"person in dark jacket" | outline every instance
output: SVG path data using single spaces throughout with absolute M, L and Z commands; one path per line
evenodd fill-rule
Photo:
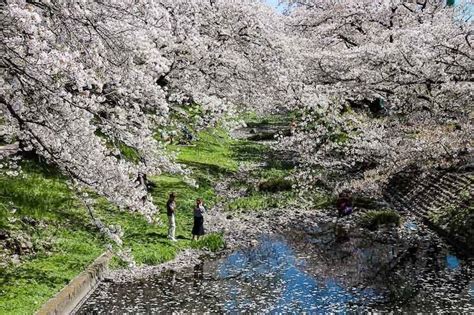
M 341 217 L 351 214 L 353 212 L 352 199 L 351 195 L 349 191 L 343 191 L 339 196 L 336 204 L 338 211 L 338 216 Z
M 196 206 L 195 206 L 193 211 L 194 217 L 194 223 L 192 231 L 192 240 L 199 239 L 199 237 L 205 234 L 204 229 L 203 222 L 204 224 L 204 219 L 203 215 L 206 210 L 205 209 L 203 204 L 203 200 L 199 197 L 196 201 Z

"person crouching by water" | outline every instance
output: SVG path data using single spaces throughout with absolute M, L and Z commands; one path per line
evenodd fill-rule
M 192 238 L 193 242 L 196 238 L 198 240 L 200 236 L 204 235 L 204 228 L 203 224 L 204 222 L 203 213 L 206 211 L 203 204 L 203 200 L 199 197 L 196 201 L 196 205 L 194 208 L 194 223 L 192 231 Z
M 338 209 L 338 217 L 341 217 L 349 215 L 353 213 L 352 197 L 350 191 L 346 190 L 344 190 L 344 191 L 340 193 L 336 205 Z
M 177 241 L 175 237 L 176 223 L 175 219 L 176 205 L 176 195 L 173 191 L 169 196 L 169 198 L 166 205 L 167 210 L 168 222 L 168 237 L 171 241 L 175 242 Z

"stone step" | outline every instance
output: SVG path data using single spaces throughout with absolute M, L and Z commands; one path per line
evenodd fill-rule
M 400 189 L 397 191 L 393 189 L 388 192 L 392 199 L 398 203 L 409 202 L 417 202 L 427 200 L 436 203 L 442 203 L 452 201 L 458 201 L 459 197 L 458 194 L 461 190 L 470 188 L 467 181 L 462 181 L 462 184 L 454 184 L 445 180 L 444 180 L 439 183 L 431 183 L 425 180 L 426 181 L 419 181 L 419 184 L 414 183 L 411 190 L 405 187 L 405 189 Z M 455 182 L 451 179 L 450 181 Z M 445 177 L 445 179 L 449 177 Z
M 458 197 L 449 199 L 438 196 L 425 196 L 411 201 L 410 203 L 417 206 L 422 207 L 432 208 L 433 207 L 443 207 L 447 205 L 450 205 L 459 203 L 462 200 Z
M 451 176 L 447 176 L 448 181 L 450 179 L 458 181 L 465 182 L 466 184 L 474 182 L 474 180 L 470 174 L 452 174 Z
M 456 196 L 457 195 L 453 193 L 449 190 L 443 190 L 441 189 L 437 191 L 437 195 L 440 196 L 441 196 L 448 199 L 451 198 L 455 198 Z
M 394 202 L 398 203 L 399 204 L 403 204 L 408 202 L 408 199 L 403 195 L 391 195 L 390 198 L 391 201 Z
M 467 184 L 458 182 L 454 183 L 449 183 L 444 181 L 440 181 L 442 182 L 434 183 L 432 185 L 444 190 L 450 190 L 457 189 L 460 187 L 465 187 L 469 185 Z
M 459 188 L 465 186 L 457 182 L 443 182 L 439 184 L 438 185 L 442 188 L 446 190 L 454 190 Z
M 456 195 L 461 191 L 467 188 L 469 188 L 469 186 L 461 185 L 453 186 L 449 186 L 442 184 L 433 184 L 430 188 L 423 191 L 423 194 L 433 194 L 431 193 L 441 194 L 447 197 L 452 197 Z

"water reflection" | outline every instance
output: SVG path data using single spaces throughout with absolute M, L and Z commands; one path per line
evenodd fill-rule
M 414 231 L 418 229 L 418 227 L 416 223 L 410 220 L 408 220 L 404 223 L 404 227 L 410 230 Z
M 219 267 L 218 274 L 223 279 L 232 279 L 233 283 L 228 288 L 229 299 L 225 305 L 225 312 L 241 311 L 243 305 L 248 305 L 250 300 L 254 304 L 256 298 L 265 302 L 265 312 L 276 313 L 299 312 L 343 312 L 349 309 L 356 309 L 370 300 L 377 298 L 375 292 L 367 289 L 360 292 L 356 289 L 347 289 L 337 281 L 331 278 L 326 279 L 312 275 L 305 270 L 308 262 L 304 259 L 297 258 L 294 251 L 284 240 L 264 238 L 258 247 L 250 250 L 237 252 L 228 257 Z M 242 289 L 245 282 L 249 284 L 247 288 Z
M 458 270 L 460 267 L 460 261 L 456 256 L 449 254 L 446 256 L 446 260 L 448 269 L 453 270 Z
M 439 244 L 427 241 L 417 242 L 403 248 L 398 244 L 391 242 L 374 243 L 356 235 L 352 235 L 343 242 L 314 243 L 307 239 L 292 241 L 278 237 L 263 237 L 258 246 L 235 252 L 225 258 L 207 261 L 198 265 L 186 272 L 167 272 L 153 278 L 129 283 L 101 283 L 98 288 L 80 309 L 78 314 L 141 313 L 147 314 L 180 312 L 193 313 L 213 312 L 220 313 L 254 312 L 265 313 L 343 313 L 389 311 L 402 312 L 469 312 L 474 310 L 474 287 L 470 265 L 452 254 Z

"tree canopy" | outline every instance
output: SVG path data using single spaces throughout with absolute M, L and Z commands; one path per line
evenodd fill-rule
M 447 7 L 442 1 L 430 0 L 412 2 L 374 1 L 287 1 L 290 9 L 284 14 L 279 14 L 259 1 L 194 1 L 178 0 L 140 1 L 90 0 L 68 1 L 47 0 L 37 1 L 12 0 L 1 2 L 0 133 L 5 142 L 18 142 L 23 152 L 34 152 L 60 168 L 78 188 L 91 189 L 121 207 L 151 217 L 156 210 L 143 182 L 143 175 L 164 172 L 187 173 L 167 152 L 156 133 L 159 128 L 177 128 L 172 113 L 179 108 L 198 103 L 202 108 L 198 126 L 211 125 L 224 116 L 232 116 L 240 110 L 268 112 L 295 110 L 299 115 L 295 131 L 291 136 L 281 138 L 280 147 L 298 152 L 301 162 L 300 175 L 302 186 L 311 189 L 316 181 L 325 181 L 337 190 L 341 187 L 376 193 L 391 175 L 412 164 L 431 166 L 454 163 L 472 148 L 472 89 L 473 85 L 472 24 L 459 18 L 461 8 Z M 132 157 L 125 155 L 126 150 L 134 152 Z

